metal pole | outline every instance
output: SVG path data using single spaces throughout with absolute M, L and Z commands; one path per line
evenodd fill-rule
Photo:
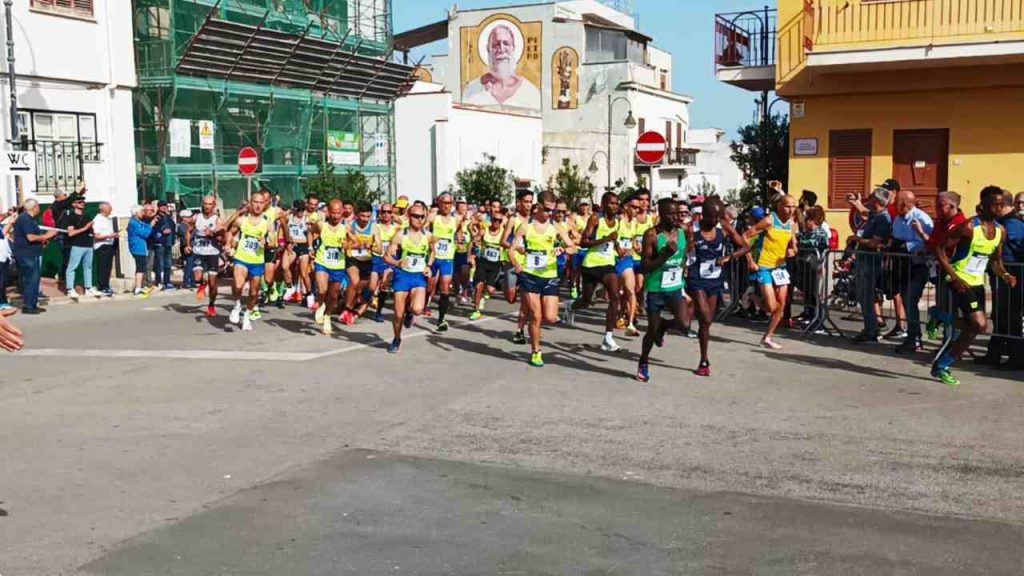
M 18 112 L 16 86 L 15 57 L 14 50 L 13 28 L 12 13 L 13 0 L 4 0 L 5 10 L 7 55 L 8 73 L 10 88 L 10 100 L 11 144 L 17 143 L 18 138 L 17 116 Z
M 246 177 L 247 185 L 247 201 L 251 200 L 252 182 L 252 176 L 250 175 Z
M 768 172 L 769 168 L 768 135 L 768 131 L 767 127 L 769 110 L 769 104 L 768 100 L 769 92 L 762 92 L 761 109 L 761 154 L 762 168 L 760 181 L 760 185 L 762 193 L 762 203 L 763 207 L 768 208 Z
M 612 127 L 613 115 L 612 111 L 613 105 L 613 97 L 611 91 L 609 91 L 608 98 L 608 112 L 607 135 L 606 165 L 607 179 L 606 191 L 610 191 L 612 188 L 611 167 Z

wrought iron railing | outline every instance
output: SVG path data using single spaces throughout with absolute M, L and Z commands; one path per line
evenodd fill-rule
M 723 68 L 767 66 L 774 65 L 776 61 L 776 42 L 778 31 L 778 17 L 777 10 L 766 9 L 716 15 L 715 24 L 715 69 Z
M 85 163 L 101 162 L 101 144 L 89 142 L 70 142 L 39 140 L 22 140 L 20 144 L 22 150 L 32 151 L 36 152 L 36 188 L 40 191 L 73 190 L 83 178 Z
M 678 165 L 686 167 L 695 167 L 697 164 L 697 157 L 699 150 L 691 148 L 678 147 L 674 148 L 669 148 L 668 163 L 674 165 Z

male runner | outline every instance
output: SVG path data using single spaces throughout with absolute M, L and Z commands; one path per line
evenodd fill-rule
M 634 257 L 637 251 L 637 245 L 642 237 L 636 234 L 636 220 L 640 204 L 636 196 L 629 196 L 621 203 L 624 207 L 622 215 L 620 219 L 617 243 L 617 252 L 616 271 L 620 283 L 623 308 L 620 313 L 623 317 L 617 320 L 617 327 L 624 328 L 627 336 L 634 337 L 641 335 L 635 325 L 637 310 L 637 290 L 634 266 Z
M 578 249 L 571 261 L 570 273 L 571 279 L 571 289 L 570 296 L 573 301 L 577 298 L 582 290 L 583 275 L 582 272 L 582 266 L 587 250 L 580 245 L 579 241 L 588 224 L 591 213 L 591 206 L 589 201 L 583 200 L 579 204 L 571 222 L 572 226 L 575 230 L 575 236 L 578 245 Z
M 454 260 L 453 292 L 456 296 L 460 305 L 465 305 L 468 301 L 466 293 L 469 288 L 470 280 L 469 247 L 472 239 L 470 229 L 472 225 L 472 220 L 467 202 L 463 196 L 456 199 L 456 216 L 460 222 L 455 238 L 456 250 Z
M 781 345 L 773 341 L 774 334 L 782 319 L 791 279 L 786 264 L 787 259 L 797 255 L 795 217 L 797 201 L 793 196 L 786 195 L 779 199 L 774 212 L 757 223 L 746 232 L 745 237 L 748 241 L 757 237 L 761 237 L 760 252 L 756 261 L 748 254 L 748 264 L 751 272 L 755 272 L 765 310 L 771 317 L 767 330 L 761 341 L 761 346 L 773 350 L 781 349 Z
M 396 268 L 393 283 L 395 296 L 393 326 L 394 339 L 388 349 L 388 353 L 397 353 L 401 345 L 402 326 L 411 327 L 415 316 L 422 314 L 425 306 L 428 281 L 430 277 L 434 259 L 433 248 L 435 244 L 430 234 L 425 231 L 427 210 L 424 204 L 418 202 L 409 207 L 408 214 L 409 227 L 394 238 L 385 256 L 385 261 Z
M 614 352 L 620 349 L 613 336 L 619 309 L 619 283 L 616 271 L 616 243 L 619 233 L 619 198 L 617 194 L 609 191 L 604 193 L 601 200 L 602 216 L 592 214 L 580 240 L 580 246 L 589 249 L 583 263 L 583 272 L 584 278 L 582 298 L 573 303 L 569 311 L 569 323 L 573 324 L 574 312 L 587 308 L 591 305 L 595 288 L 599 283 L 603 285 L 608 298 L 608 309 L 606 313 L 606 331 L 601 346 L 603 351 Z
M 302 302 L 304 298 L 304 293 L 310 293 L 305 272 L 309 256 L 307 237 L 308 223 L 306 209 L 306 202 L 298 199 L 293 202 L 292 209 L 287 217 L 289 234 L 291 242 L 286 245 L 282 257 L 282 267 L 286 288 L 282 299 L 286 302 Z
M 393 275 L 393 267 L 386 263 L 384 257 L 395 234 L 401 229 L 401 225 L 394 221 L 394 207 L 389 203 L 383 203 L 378 210 L 378 222 L 375 228 L 375 234 L 373 246 L 373 268 L 370 278 L 370 287 L 373 297 L 376 301 L 376 312 L 374 318 L 376 322 L 383 322 L 383 310 L 391 283 Z
M 512 242 L 520 230 L 530 220 L 534 198 L 533 191 L 523 189 L 517 192 L 516 198 L 515 213 L 506 222 L 502 245 L 506 250 L 508 260 L 505 270 L 505 293 L 506 301 L 510 304 L 514 304 L 517 296 L 518 278 L 514 262 L 517 258 L 522 266 L 522 255 L 510 250 Z M 517 322 L 517 330 L 512 338 L 512 342 L 518 344 L 526 344 L 526 337 L 524 332 L 526 321 L 526 307 L 525 302 L 521 300 L 519 315 Z
M 268 222 L 269 232 L 268 241 L 265 251 L 265 274 L 264 279 L 268 291 L 266 301 L 270 303 L 275 303 L 279 309 L 284 305 L 281 299 L 283 292 L 277 282 L 278 262 L 281 252 L 281 244 L 291 242 L 288 230 L 288 221 L 286 212 L 276 206 L 270 205 L 272 197 L 270 191 L 264 189 L 256 194 L 262 195 L 266 206 L 263 216 Z M 253 314 L 253 319 L 259 319 L 262 315 L 257 307 Z
M 499 205 L 497 210 L 492 210 L 489 224 L 485 227 L 479 227 L 474 237 L 472 244 L 473 251 L 470 257 L 475 268 L 475 277 L 474 310 L 468 318 L 472 321 L 478 320 L 482 317 L 485 291 L 493 295 L 497 288 L 500 275 L 502 274 L 502 246 L 504 226 L 504 219 Z
M 642 268 L 642 241 L 647 231 L 655 226 L 656 218 L 651 209 L 651 201 L 650 192 L 642 187 L 637 189 L 635 194 L 638 204 L 636 211 L 634 232 L 636 240 L 636 249 L 633 256 L 637 303 L 636 307 L 637 313 L 641 313 L 645 308 L 644 300 L 645 292 L 645 279 Z
M 345 295 L 345 307 L 341 314 L 340 320 L 347 325 L 353 325 L 358 317 L 365 313 L 370 303 L 371 295 L 369 288 L 369 284 L 373 269 L 372 252 L 376 232 L 372 217 L 372 206 L 365 202 L 360 202 L 356 209 L 356 216 L 349 228 L 348 237 L 348 246 L 347 271 L 350 278 L 350 282 Z
M 340 200 L 335 199 L 330 202 L 326 220 L 312 224 L 309 230 L 310 245 L 319 239 L 319 245 L 316 252 L 314 265 L 318 306 L 314 316 L 315 322 L 321 325 L 323 334 L 329 336 L 333 333 L 332 315 L 336 309 L 340 292 L 349 286 L 350 278 L 346 270 L 345 255 L 349 240 L 348 229 L 343 221 L 343 205 Z
M 216 316 L 215 302 L 217 294 L 217 279 L 220 263 L 221 248 L 225 231 L 223 221 L 217 212 L 217 202 L 214 196 L 205 196 L 202 201 L 202 210 L 186 233 L 186 246 L 189 246 L 194 257 L 193 277 L 198 287 L 195 299 L 200 302 L 209 294 L 208 306 L 206 315 L 211 318 Z M 206 276 L 205 283 L 202 276 L 205 271 Z
M 235 214 L 230 221 L 229 236 L 234 247 L 234 272 L 232 289 L 235 305 L 229 317 L 230 322 L 236 324 L 241 320 L 242 331 L 251 331 L 253 315 L 260 293 L 260 284 L 265 272 L 265 251 L 270 239 L 270 221 L 264 214 L 270 195 L 257 193 L 252 195 L 248 205 Z M 247 283 L 249 290 L 244 316 L 242 316 L 242 291 Z
M 1002 189 L 996 186 L 987 186 L 981 192 L 981 202 L 977 216 L 948 234 L 947 246 L 956 248 L 951 259 L 941 245 L 935 251 L 940 268 L 949 284 L 953 303 L 963 316 L 963 327 L 958 338 L 950 345 L 944 345 L 933 364 L 931 374 L 945 384 L 952 387 L 959 386 L 960 382 L 951 373 L 951 368 L 970 347 L 977 336 L 987 330 L 985 279 L 986 273 L 990 270 L 1013 289 L 1017 284 L 1017 278 L 1008 272 L 1002 261 L 1003 247 L 1005 240 L 1004 228 L 995 221 L 1004 211 L 1005 199 Z
M 648 327 L 643 339 L 636 380 L 647 383 L 650 379 L 649 366 L 649 356 L 653 345 L 661 345 L 665 334 L 671 326 L 681 330 L 688 326 L 684 272 L 689 232 L 680 219 L 677 202 L 669 197 L 658 201 L 659 218 L 656 227 L 647 231 L 642 242 L 642 264 L 646 277 Z M 673 314 L 674 324 L 663 322 L 661 312 L 666 309 Z
M 687 267 L 686 289 L 694 305 L 694 310 L 699 322 L 700 361 L 696 374 L 700 376 L 710 376 L 710 366 L 708 355 L 710 332 L 724 288 L 725 278 L 722 270 L 726 263 L 743 258 L 750 250 L 749 244 L 733 227 L 722 218 L 725 209 L 724 204 L 716 195 L 705 200 L 699 230 L 691 237 L 692 255 Z M 732 254 L 727 254 L 727 244 L 730 240 L 734 248 Z
M 444 192 L 437 199 L 437 212 L 429 219 L 430 235 L 434 244 L 432 249 L 433 259 L 429 289 L 428 301 L 433 297 L 435 293 L 439 292 L 437 332 L 445 332 L 450 328 L 446 318 L 450 303 L 450 298 L 456 248 L 456 235 L 462 224 L 461 218 L 452 212 L 453 204 L 452 194 Z
M 565 231 L 554 224 L 549 218 L 556 206 L 556 198 L 549 190 L 540 194 L 539 202 L 534 208 L 532 221 L 521 227 L 513 243 L 513 249 L 523 255 L 523 259 L 512 259 L 524 293 L 529 322 L 529 328 L 532 351 L 530 362 L 531 366 L 540 367 L 544 365 L 541 349 L 541 337 L 542 321 L 552 325 L 558 321 L 559 311 L 559 283 L 556 254 L 556 240 L 560 240 L 565 250 L 571 253 L 575 248 L 572 240 Z

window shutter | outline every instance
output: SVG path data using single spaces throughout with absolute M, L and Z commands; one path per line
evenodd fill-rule
M 645 123 L 645 118 L 639 118 L 638 121 L 638 129 L 640 134 L 644 133 L 646 128 Z
M 73 0 L 74 4 L 74 8 L 76 12 L 91 15 L 93 14 L 94 0 Z
M 829 140 L 829 209 L 844 209 L 850 206 L 846 198 L 848 194 L 864 195 L 870 187 L 870 165 L 872 146 L 872 130 L 840 130 L 830 131 Z
M 666 121 L 665 128 L 665 138 L 667 142 L 667 146 L 670 150 L 672 147 L 672 121 Z

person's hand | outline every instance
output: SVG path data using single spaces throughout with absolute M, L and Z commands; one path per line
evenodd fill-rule
M 15 352 L 23 348 L 22 332 L 13 324 L 5 318 L 12 316 L 16 313 L 16 309 L 10 309 L 0 313 L 0 348 L 10 352 Z
M 920 221 L 918 220 L 913 220 L 911 224 L 911 226 L 917 233 L 922 234 L 923 234 L 923 227 Z
M 609 235 L 605 237 L 605 241 L 616 241 L 618 238 L 618 231 L 616 230 L 617 231 L 612 231 Z
M 192 253 L 192 249 L 191 246 L 186 246 L 184 250 L 185 254 L 190 254 Z
M 670 255 L 675 255 L 678 251 L 678 240 L 668 240 L 665 245 L 664 250 Z
M 969 288 L 965 281 L 958 276 L 953 276 L 952 280 L 952 284 L 955 290 L 960 293 L 964 293 L 968 292 Z
M 859 197 L 855 194 L 849 194 L 846 196 L 846 200 L 851 203 L 854 203 L 859 201 Z
M 83 228 L 84 229 L 90 229 L 92 228 L 94 223 L 93 221 L 89 221 Z
M 1008 274 L 1004 279 L 1010 287 L 1012 289 L 1016 289 L 1018 282 L 1016 277 L 1012 274 Z
M 756 272 L 760 269 L 756 262 L 752 261 L 748 261 L 748 270 L 751 272 Z

